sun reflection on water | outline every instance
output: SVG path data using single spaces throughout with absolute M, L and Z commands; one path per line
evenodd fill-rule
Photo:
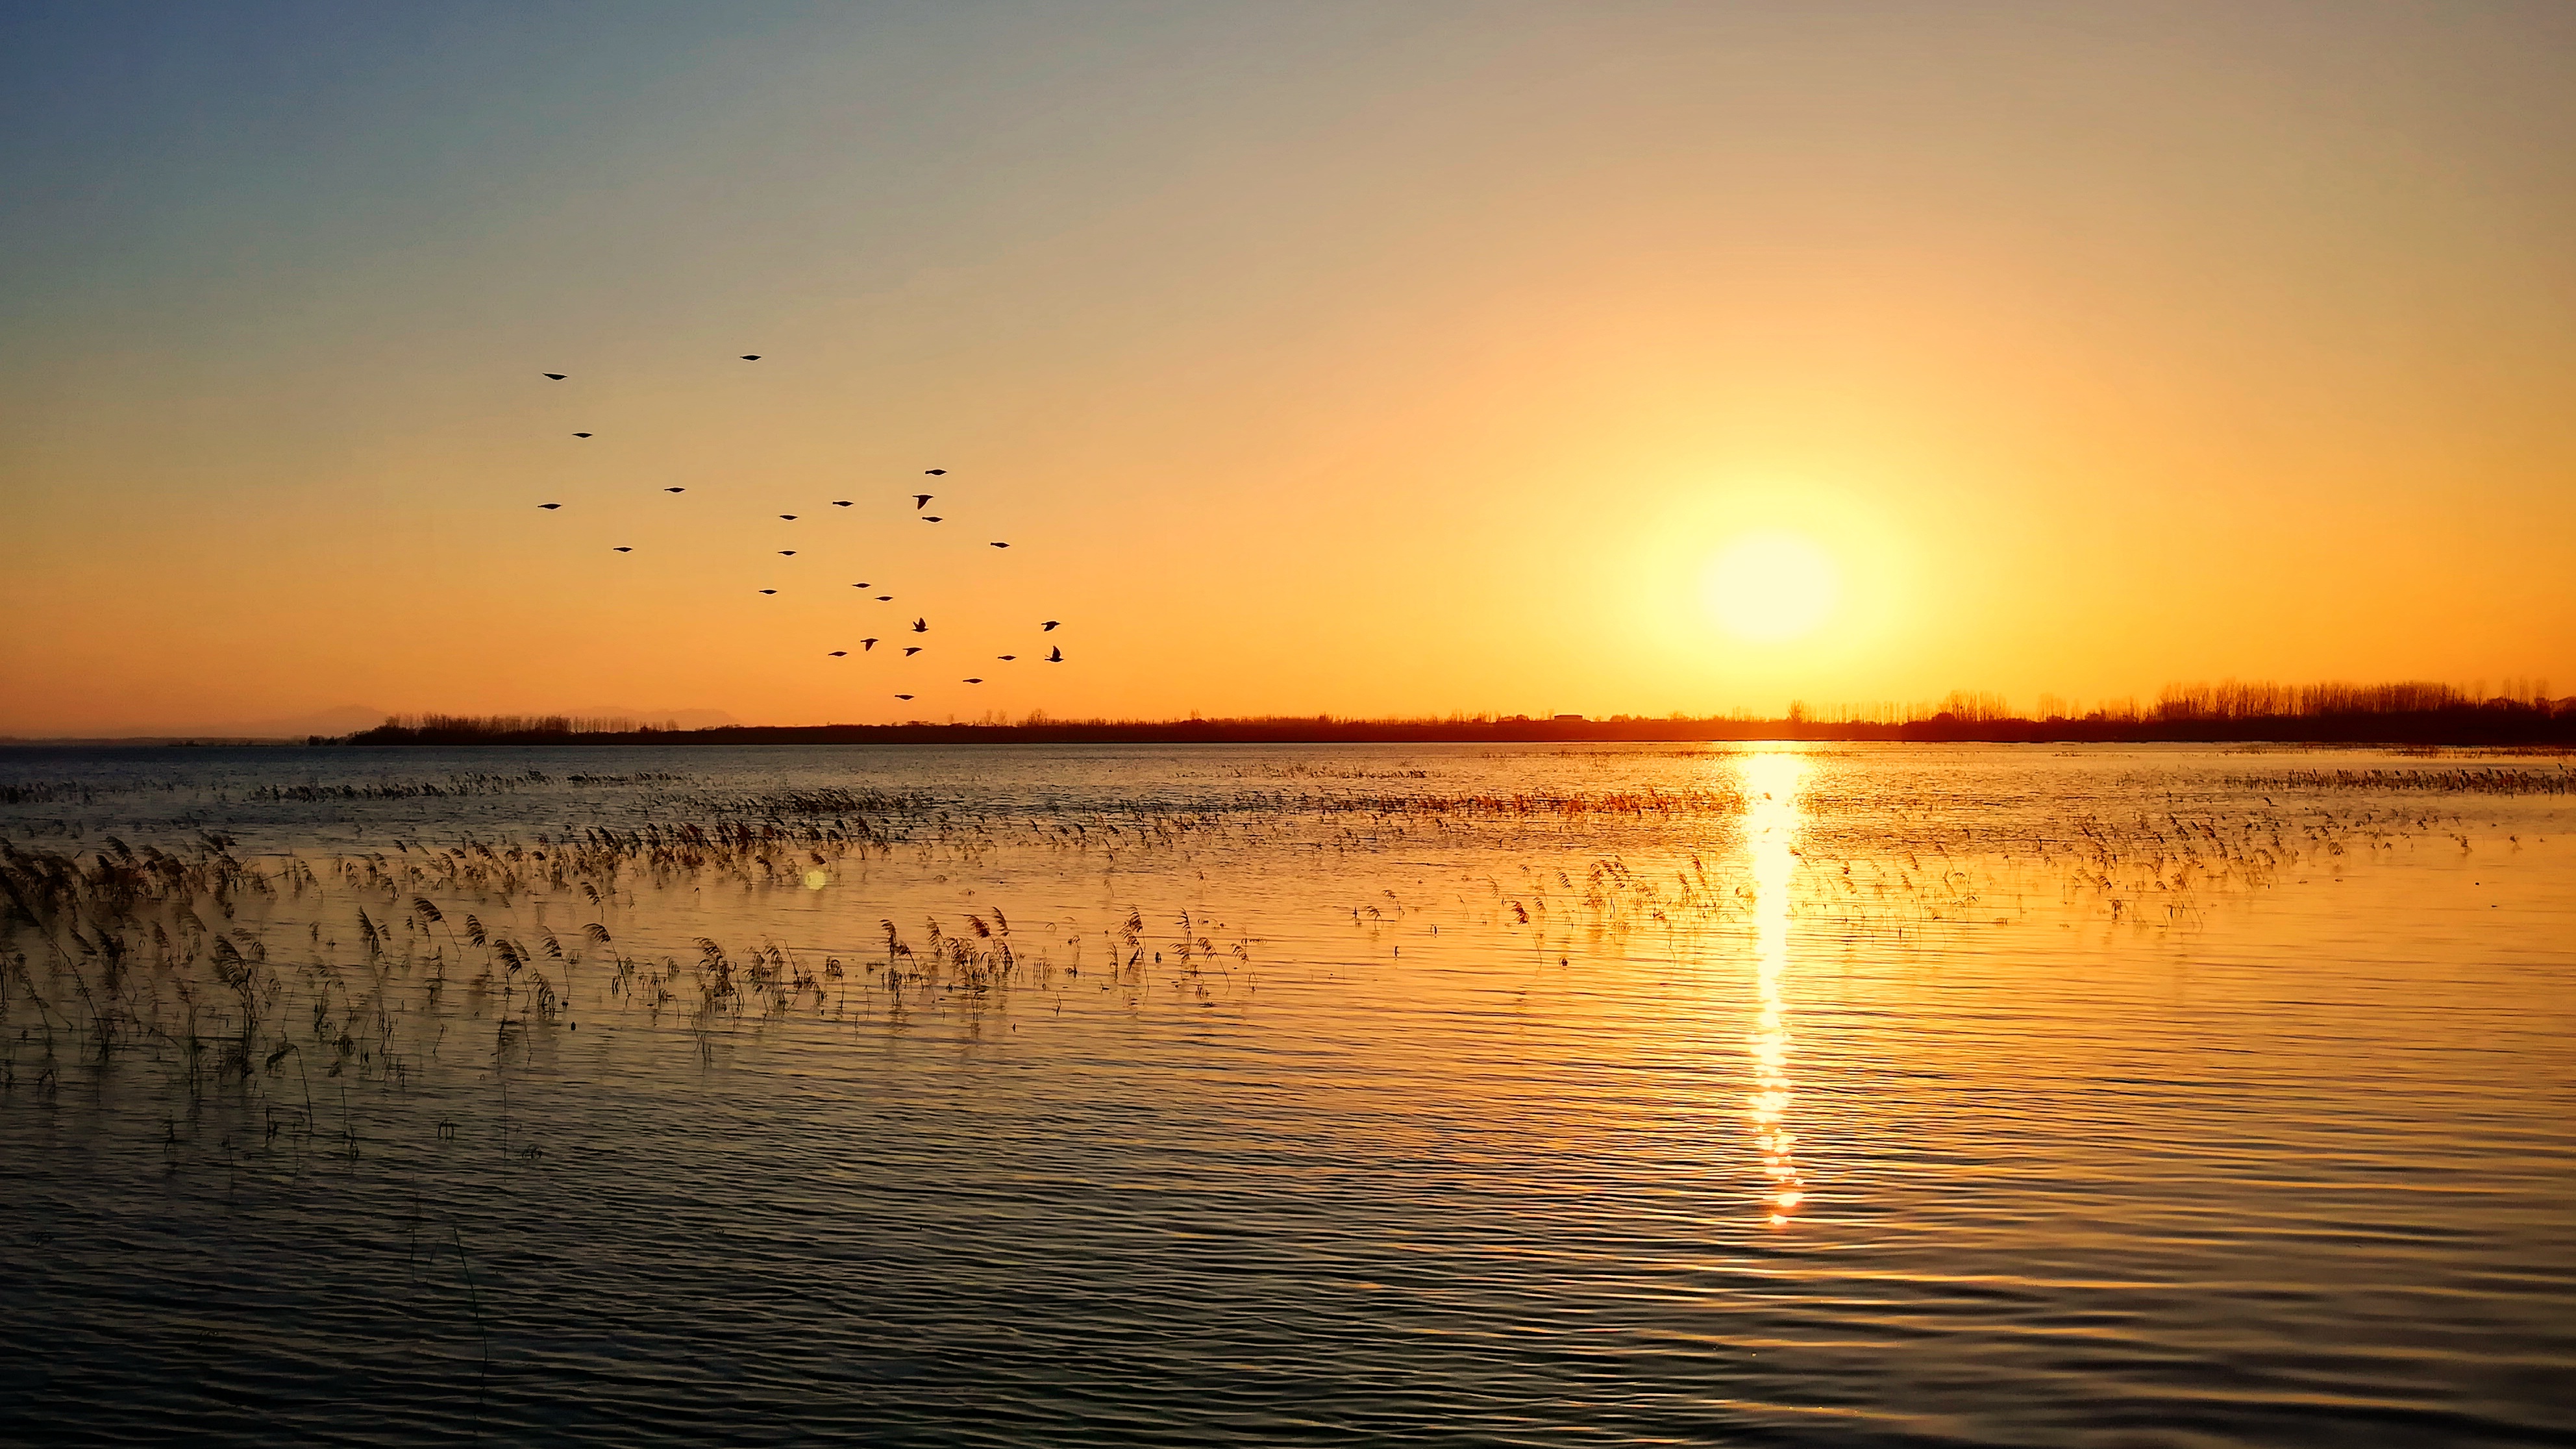
M 1754 1025 L 1747 1039 L 1754 1080 L 1747 1111 L 1766 1177 L 1761 1206 L 1772 1228 L 1785 1227 L 1804 1198 L 1804 1184 L 1795 1160 L 1795 1136 L 1787 1127 L 1794 1092 L 1788 1066 L 1792 1047 L 1785 979 L 1789 962 L 1790 895 L 1800 814 L 1796 796 L 1807 762 L 1796 753 L 1743 756 L 1738 765 L 1746 800 L 1745 844 L 1755 888 L 1756 957 Z

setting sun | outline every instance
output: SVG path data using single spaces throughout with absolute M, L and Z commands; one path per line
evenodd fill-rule
M 1839 594 L 1839 575 L 1831 558 L 1809 540 L 1792 533 L 1766 531 L 1739 537 L 1711 562 L 1703 577 L 1703 597 L 1712 616 L 1732 635 L 1753 642 L 1780 642 L 1809 634 L 1832 614 Z

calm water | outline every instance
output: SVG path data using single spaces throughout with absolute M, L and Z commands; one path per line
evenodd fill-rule
M 0 824 L 16 889 L 54 882 L 9 925 L 0 1147 L 0 1439 L 12 1441 L 1165 1444 L 1345 1442 L 2145 1445 L 2566 1442 L 2575 1432 L 2576 808 L 2562 760 L 2181 749 L 1184 749 L 0 753 Z

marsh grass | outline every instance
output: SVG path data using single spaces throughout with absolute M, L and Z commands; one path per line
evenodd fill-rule
M 1758 900 L 1735 843 L 1749 801 L 1734 787 L 1456 792 L 1409 770 L 1410 793 L 1357 778 L 1103 805 L 981 805 L 924 792 L 834 788 L 718 793 L 659 776 L 622 777 L 655 818 L 518 835 L 461 831 L 442 842 L 408 830 L 376 849 L 254 856 L 214 829 L 60 850 L 0 840 L 0 1091 L 52 1095 L 68 1070 L 149 1063 L 183 1104 L 222 1103 L 256 1121 L 259 1149 L 351 1159 L 365 1150 L 358 1095 L 411 1093 L 464 1042 L 486 1041 L 504 1165 L 535 1164 L 544 1150 L 513 1113 L 511 1074 L 538 1048 L 602 1019 L 672 1029 L 706 1063 L 789 1019 L 900 1029 L 930 1012 L 972 1021 L 1033 997 L 1058 1014 L 1077 990 L 1137 1010 L 1151 995 L 1198 1008 L 1251 998 L 1261 939 L 1220 906 L 1127 904 L 1097 927 L 1015 923 L 1004 903 L 985 901 L 905 927 L 881 917 L 875 941 L 657 936 L 658 902 L 723 892 L 751 900 L 892 861 L 918 879 L 984 881 L 1035 861 L 1067 877 L 1174 885 L 1260 849 L 1354 882 L 1406 861 L 1404 876 L 1340 908 L 1360 940 L 1391 955 L 1404 931 L 1468 928 L 1507 961 L 1718 961 L 1738 946 Z M 2136 794 L 2129 805 L 2055 819 L 1990 819 L 1968 810 L 1867 817 L 1814 776 L 1792 913 L 1817 928 L 1858 936 L 2005 925 L 2037 909 L 2077 909 L 2130 928 L 2188 928 L 2214 895 L 2266 888 L 2286 873 L 2445 836 L 2468 848 L 2469 826 L 2447 800 L 2567 791 L 2566 766 L 2286 771 L 2231 779 L 2232 804 Z M 525 776 L 451 777 L 438 788 L 537 788 Z M 1464 873 L 1439 888 L 1405 884 L 1427 857 Z M 326 1128 L 316 1102 L 337 1099 L 337 1130 Z
M 2301 791 L 2376 792 L 2495 795 L 2564 795 L 2576 792 L 2576 773 L 2563 763 L 2551 768 L 2500 767 L 2313 769 L 2233 776 L 2227 782 L 2236 788 L 2259 793 Z

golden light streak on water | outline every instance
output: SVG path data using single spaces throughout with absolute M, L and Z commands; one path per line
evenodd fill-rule
M 1796 862 L 1794 849 L 1802 818 L 1797 795 L 1808 764 L 1799 754 L 1747 754 L 1738 764 L 1747 805 L 1744 842 L 1755 890 L 1755 1015 L 1748 1041 L 1753 1083 L 1747 1111 L 1766 1180 L 1760 1206 L 1771 1228 L 1785 1228 L 1805 1198 L 1805 1183 L 1798 1169 L 1789 1117 L 1795 1095 L 1788 1062 L 1793 1049 L 1788 999 L 1790 893 Z

